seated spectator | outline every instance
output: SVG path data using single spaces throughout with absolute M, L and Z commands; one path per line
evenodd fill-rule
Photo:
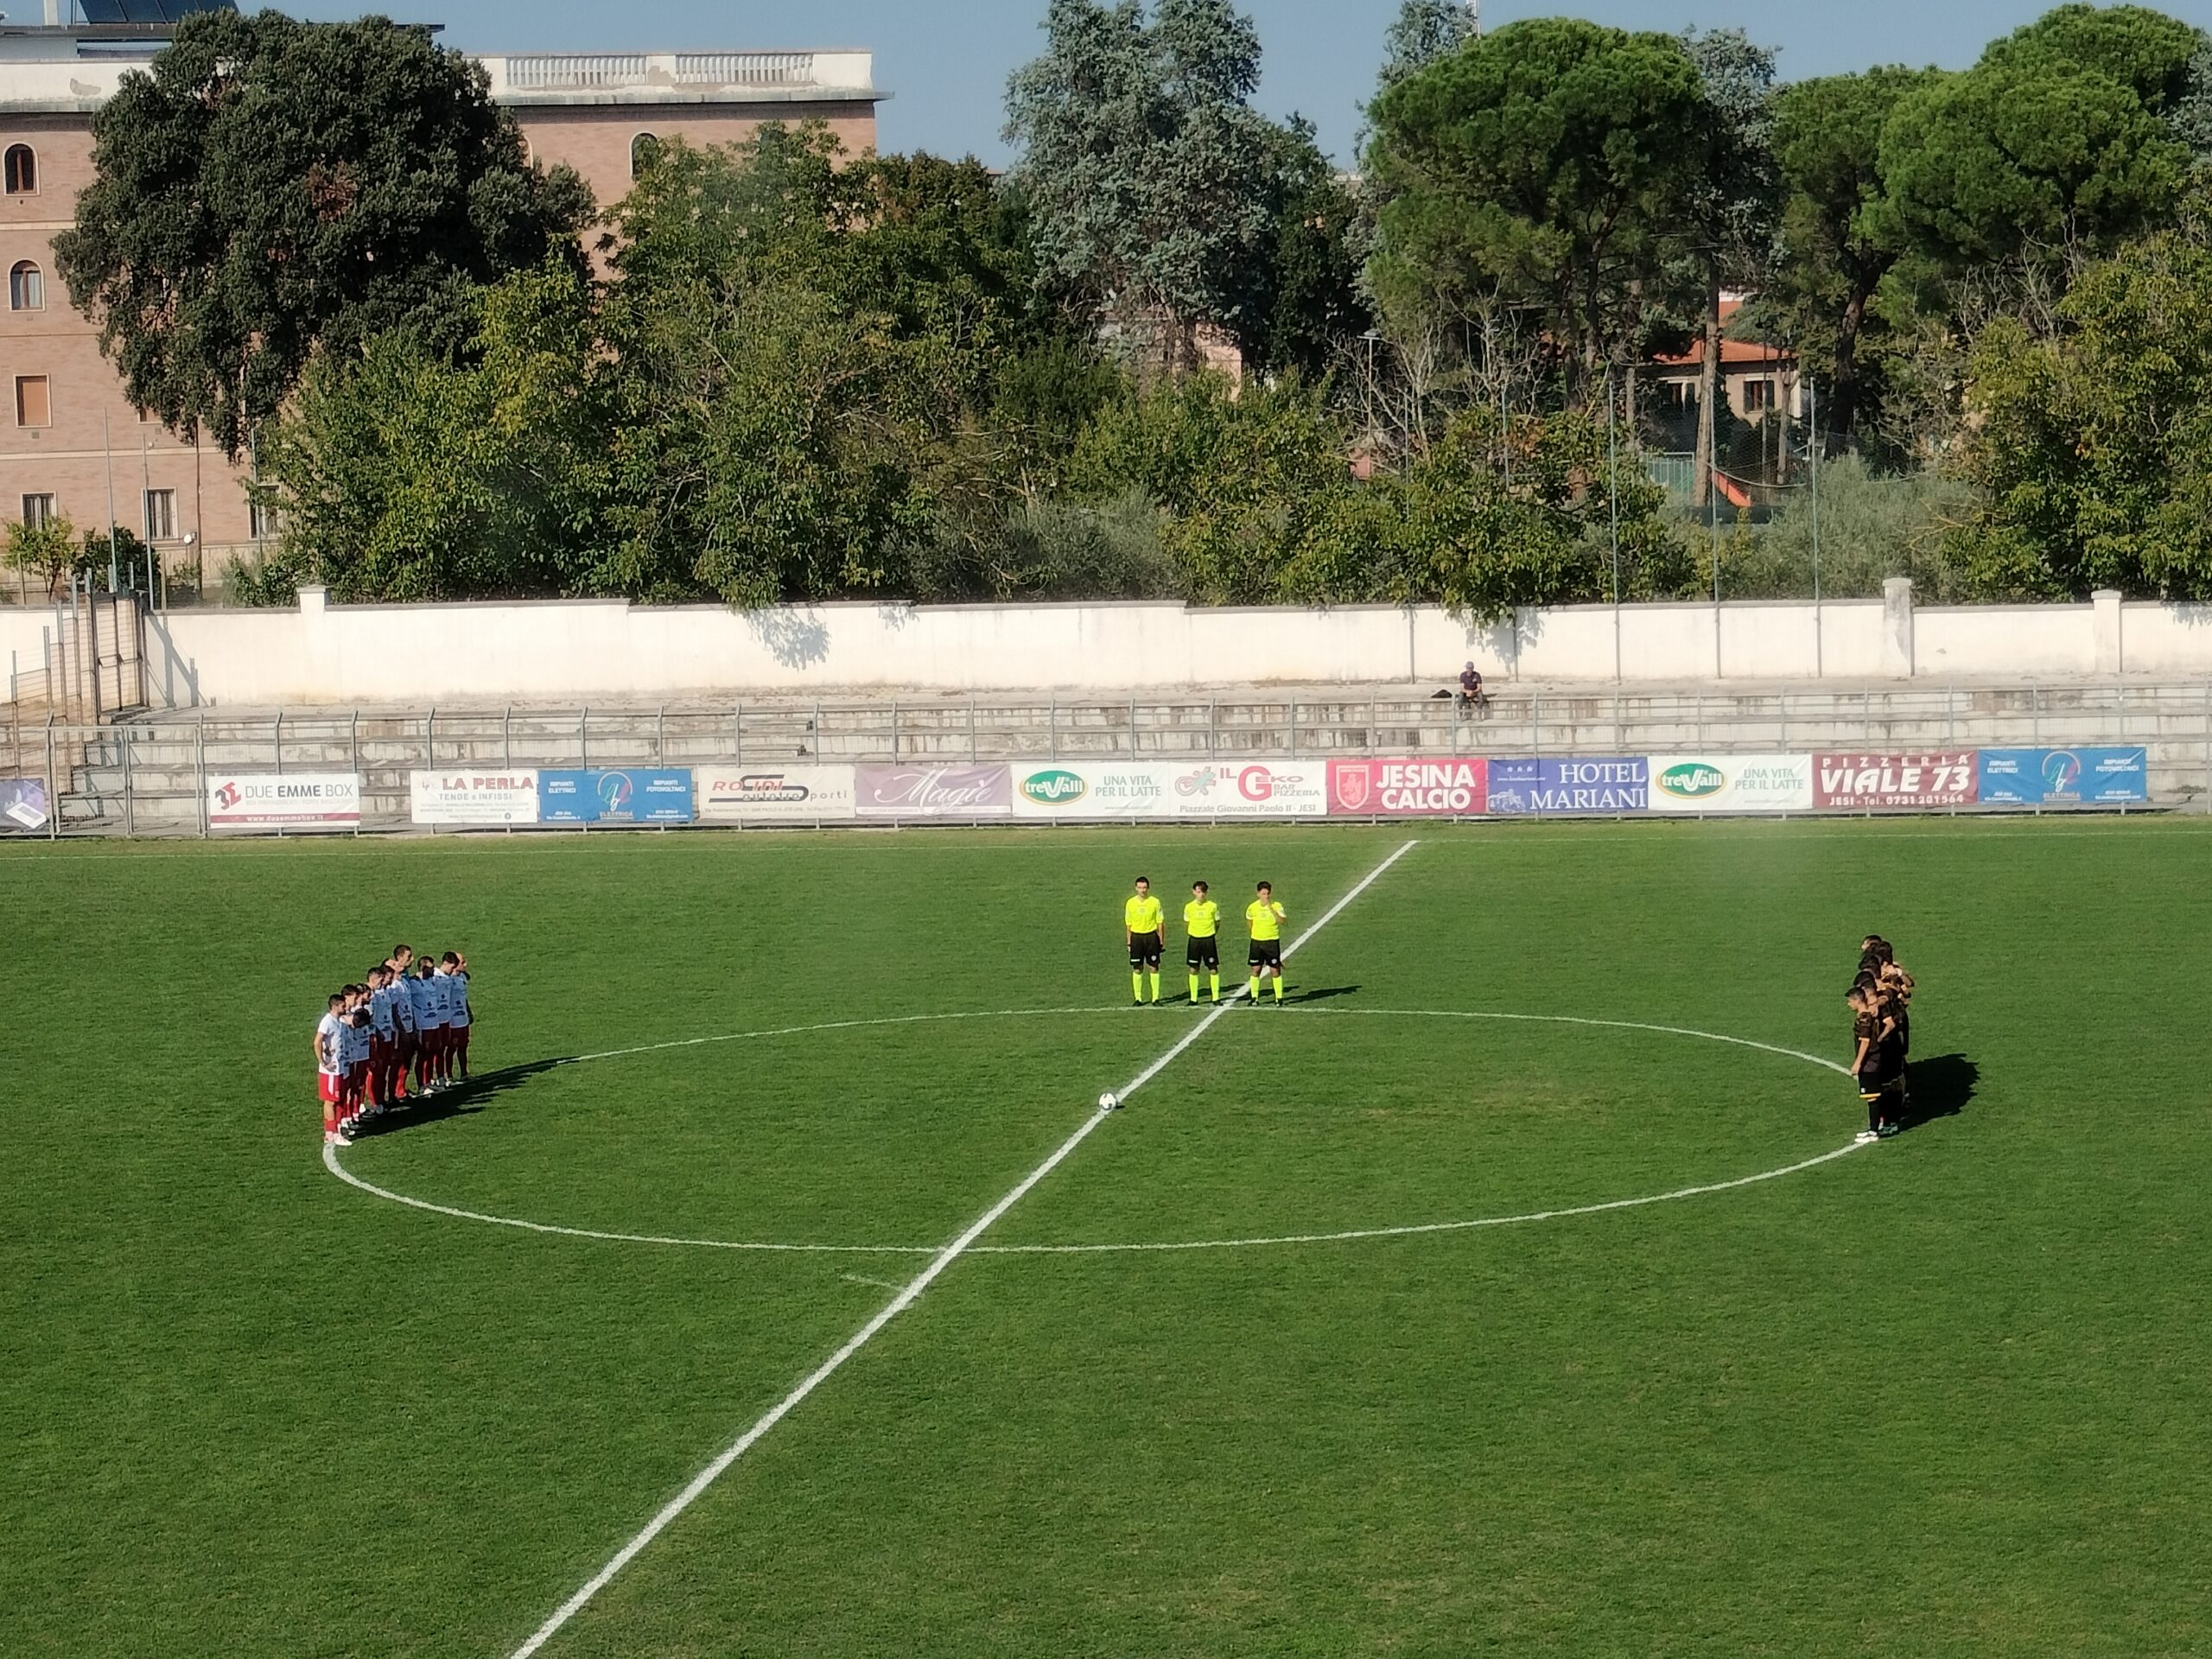
M 1471 711 L 1481 712 L 1487 701 L 1483 690 L 1482 677 L 1472 662 L 1468 661 L 1459 677 L 1458 709 L 1463 714 Z

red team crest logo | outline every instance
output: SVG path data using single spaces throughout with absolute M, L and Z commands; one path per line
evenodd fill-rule
M 1371 797 L 1373 785 L 1372 768 L 1366 764 L 1338 763 L 1332 767 L 1332 780 L 1338 806 L 1347 811 L 1357 812 L 1366 809 Z

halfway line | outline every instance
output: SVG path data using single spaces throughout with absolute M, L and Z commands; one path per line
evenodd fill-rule
M 513 1653 L 511 1659 L 530 1659 L 739 1459 L 874 1337 L 1105 1121 L 1106 1111 L 1096 1109 L 1076 1130 L 1026 1177 L 940 1251 L 890 1302 L 697 1474 Z M 1118 1092 L 1124 1101 L 1154 1078 L 1235 1005 L 1244 991 L 1240 988 Z M 1311 939 L 1417 843 L 1409 840 L 1382 861 L 1282 951 L 1286 958 Z

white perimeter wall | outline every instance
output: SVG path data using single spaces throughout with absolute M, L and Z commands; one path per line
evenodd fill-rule
M 653 700 L 699 692 L 797 693 L 873 686 L 965 691 L 1136 690 L 1262 683 L 1449 683 L 1470 658 L 1492 682 L 1707 683 L 1726 681 L 2212 674 L 2212 608 L 2121 603 L 2110 594 L 2083 605 L 1916 609 L 1901 581 L 1880 601 L 1589 607 L 1522 611 L 1513 623 L 1471 628 L 1435 608 L 1193 609 L 1174 603 L 925 607 L 846 603 L 740 614 L 719 607 L 636 607 L 620 601 L 332 607 L 313 588 L 290 610 L 182 610 L 154 618 L 147 643 L 158 702 L 250 704 L 385 702 Z M 51 611 L 0 611 L 0 647 L 32 666 Z

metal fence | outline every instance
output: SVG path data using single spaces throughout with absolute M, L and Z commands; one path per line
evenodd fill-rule
M 410 774 L 416 770 L 667 766 L 704 769 L 781 764 L 1222 759 L 1806 753 L 2116 744 L 2146 747 L 2152 804 L 2173 808 L 2212 801 L 2212 682 L 1938 688 L 1887 686 L 1758 692 L 1504 691 L 1471 710 L 1447 698 L 1328 692 L 1171 699 L 786 701 L 620 709 L 298 712 L 232 717 L 218 709 L 104 726 L 57 720 L 0 719 L 0 772 L 46 781 L 54 834 L 204 834 L 210 778 L 229 773 L 351 772 L 360 776 L 364 829 L 410 828 Z

